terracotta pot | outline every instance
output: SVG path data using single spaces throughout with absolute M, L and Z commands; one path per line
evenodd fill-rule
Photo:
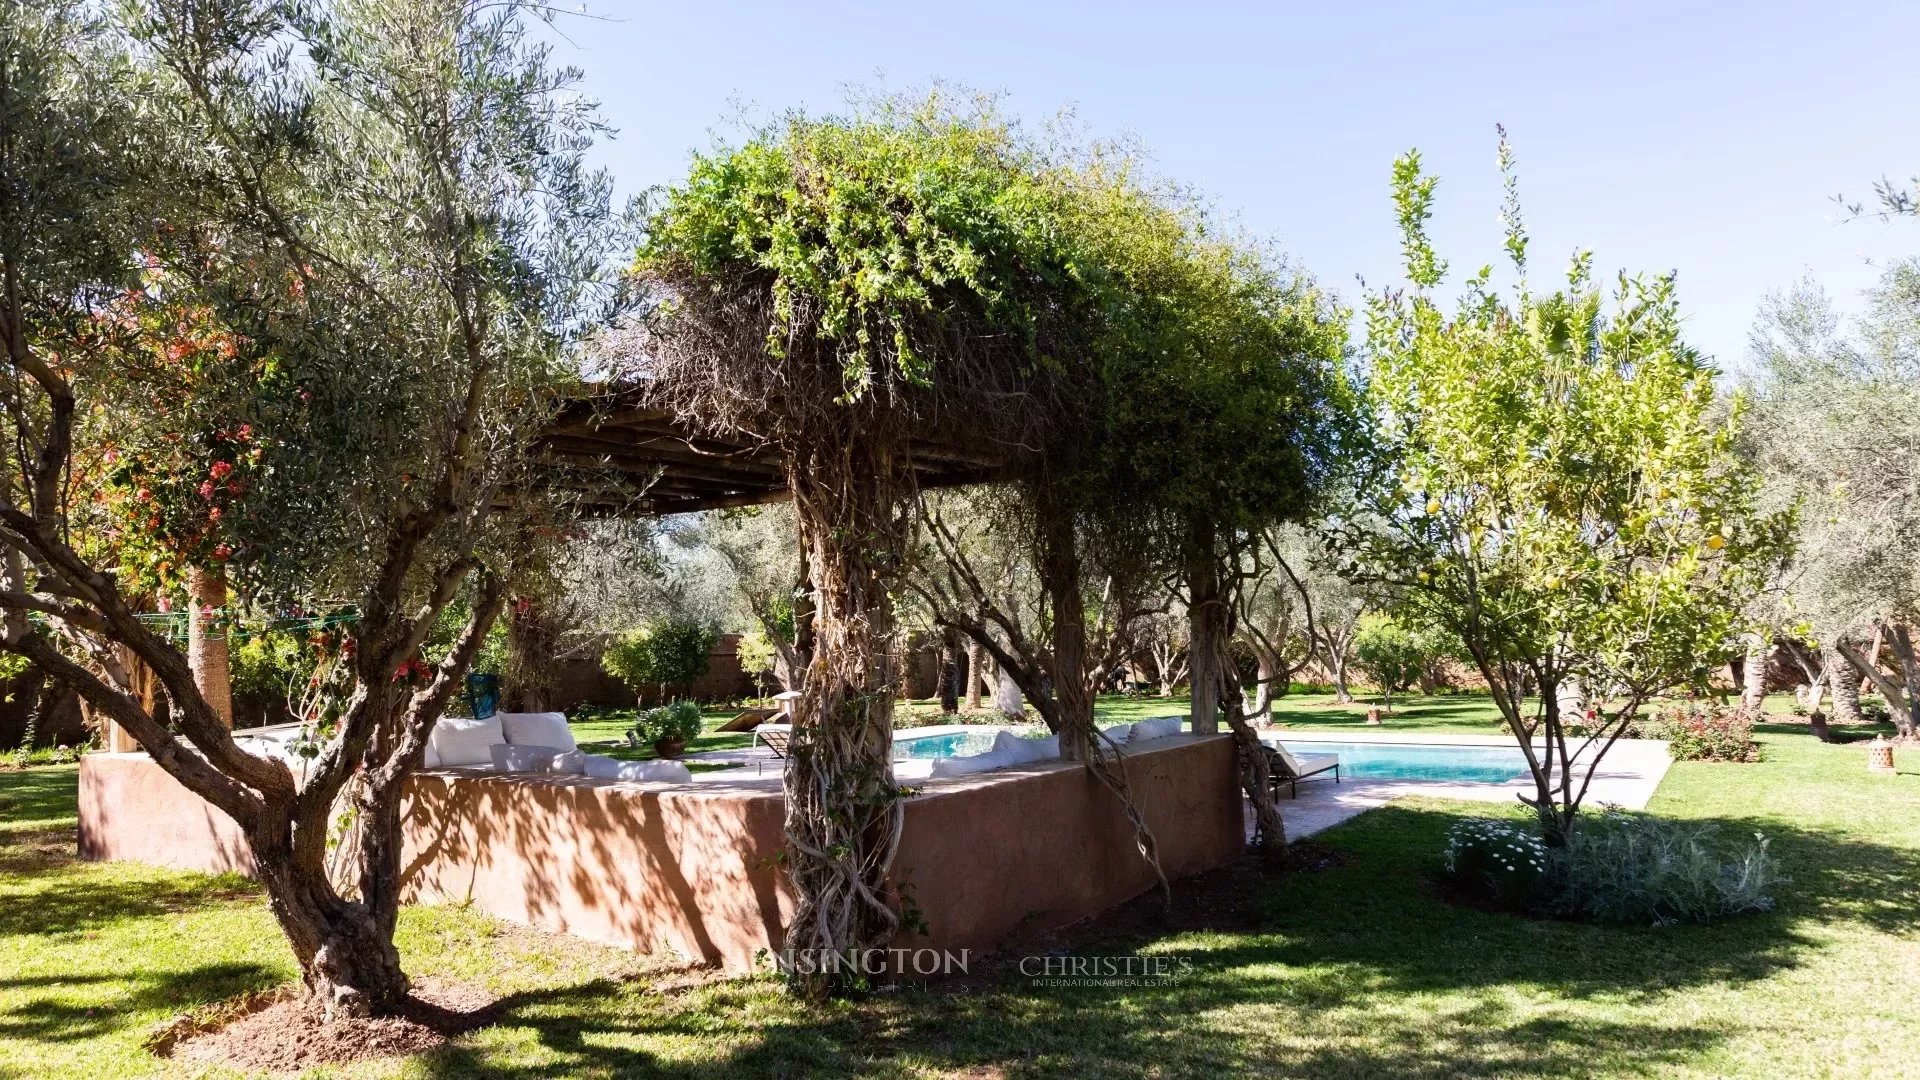
M 653 745 L 656 755 L 662 759 L 674 759 L 680 757 L 685 750 L 686 742 L 682 739 L 659 739 Z

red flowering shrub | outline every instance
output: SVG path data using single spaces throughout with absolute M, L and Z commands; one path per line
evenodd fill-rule
M 1667 741 L 1674 760 L 1746 763 L 1760 760 L 1760 749 L 1752 736 L 1752 719 L 1739 710 L 1710 702 L 1690 702 L 1663 707 L 1652 718 L 1638 725 L 1638 733 L 1644 737 Z

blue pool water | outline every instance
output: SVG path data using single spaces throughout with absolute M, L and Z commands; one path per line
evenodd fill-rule
M 894 760 L 934 759 L 967 756 L 984 753 L 992 748 L 998 729 L 981 730 L 895 740 L 893 751 Z
M 1498 783 L 1513 779 L 1527 771 L 1519 749 L 1506 747 L 1382 742 L 1283 741 L 1289 750 L 1297 754 L 1339 754 L 1342 778 Z M 893 751 L 894 760 L 923 760 L 973 755 L 990 751 L 999 729 L 987 729 L 896 739 Z
M 1294 754 L 1334 753 L 1340 756 L 1342 778 L 1365 778 L 1500 783 L 1525 773 L 1525 759 L 1517 748 L 1396 743 L 1300 741 L 1282 742 Z

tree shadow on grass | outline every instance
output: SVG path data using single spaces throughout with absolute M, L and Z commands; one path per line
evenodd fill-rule
M 259 884 L 237 874 L 207 875 L 142 868 L 132 873 L 61 873 L 65 868 L 84 866 L 72 853 L 73 836 L 63 829 L 32 833 L 15 833 L 0 841 L 0 879 L 30 880 L 35 876 L 60 875 L 61 879 L 24 897 L 8 896 L 0 906 L 0 936 L 48 936 L 78 933 L 125 919 L 173 914 L 199 906 L 260 895 Z
M 1731 1014 L 1693 1018 L 1665 1013 L 1663 1003 L 1696 987 L 1746 985 L 1802 963 L 1820 944 L 1805 921 L 1851 921 L 1883 932 L 1901 928 L 1919 900 L 1920 852 L 1737 817 L 1713 821 L 1730 840 L 1765 831 L 1790 881 L 1777 887 L 1775 912 L 1707 924 L 1658 928 L 1535 920 L 1462 908 L 1439 899 L 1431 885 L 1454 813 L 1392 805 L 1364 816 L 1325 837 L 1352 858 L 1322 873 L 1271 873 L 1248 862 L 1178 884 L 1170 921 L 1151 899 L 1128 905 L 1054 940 L 1028 941 L 961 982 L 904 990 L 852 1005 L 814 1008 L 786 1002 L 762 982 L 733 982 L 673 996 L 610 982 L 510 997 L 500 1005 L 500 1041 L 537 1043 L 542 1053 L 500 1052 L 466 1039 L 425 1059 L 427 1075 L 526 1077 L 555 1074 L 721 1076 L 890 1075 L 913 1068 L 997 1075 L 1214 1076 L 1241 1073 L 1322 1077 L 1566 1076 L 1665 1072 L 1746 1034 L 1746 1019 Z M 1184 958 L 1192 967 L 1177 981 L 1147 987 L 1038 985 L 1020 972 L 1018 957 L 1063 951 L 1082 956 L 1158 955 Z M 684 1060 L 657 1056 L 697 1048 Z
M 248 963 L 221 963 L 164 973 L 143 972 L 10 978 L 0 976 L 0 993 L 19 993 L 27 998 L 0 1016 L 0 1039 L 33 1042 L 77 1042 L 100 1038 L 124 1029 L 131 1016 L 186 1009 L 202 1003 L 225 1000 L 247 992 L 269 988 L 284 979 L 284 973 L 264 965 Z M 68 999 L 61 991 L 100 986 L 119 987 L 108 1005 Z M 6 1064 L 0 1060 L 0 1076 L 6 1075 Z
M 78 786 L 78 766 L 49 766 L 26 769 L 0 771 L 0 837 L 16 832 L 40 829 L 74 820 Z
M 1831 725 L 1830 730 L 1833 744 L 1840 745 L 1870 741 L 1877 736 L 1893 736 L 1897 731 L 1890 722 L 1876 722 L 1853 725 Z M 1752 730 L 1757 734 L 1772 734 L 1813 738 L 1810 722 L 1777 721 L 1755 723 Z
M 912 989 L 854 1005 L 818 1007 L 741 1002 L 724 992 L 636 1011 L 623 988 L 607 983 L 515 996 L 501 1003 L 495 1045 L 462 1040 L 429 1054 L 418 1063 L 430 1077 L 495 1077 L 522 1080 L 559 1075 L 692 1077 L 897 1076 L 914 1069 L 976 1076 L 1211 1077 L 1242 1075 L 1337 1077 L 1579 1076 L 1611 1071 L 1651 1074 L 1692 1059 L 1738 1033 L 1709 1025 L 1520 1016 L 1509 1006 L 1488 1001 L 1443 1017 L 1354 1012 L 1346 1030 L 1318 1029 L 1294 1038 L 1289 1001 L 1275 996 L 1285 980 L 1242 979 L 1225 989 L 1213 980 L 1190 980 L 1160 990 L 977 988 L 963 994 L 936 988 Z

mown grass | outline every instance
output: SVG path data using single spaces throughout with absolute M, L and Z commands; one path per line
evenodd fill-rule
M 1364 815 L 1320 837 L 1347 861 L 1316 873 L 1236 871 L 1185 884 L 1174 923 L 1124 919 L 1087 932 L 1073 946 L 1089 955 L 1146 953 L 1187 958 L 1191 973 L 1170 986 L 1033 987 L 1007 967 L 958 985 L 906 990 L 851 1004 L 799 1006 L 764 978 L 678 986 L 626 953 L 508 927 L 462 908 L 410 909 L 402 920 L 401 949 L 417 976 L 482 981 L 504 996 L 502 1021 L 427 1056 L 325 1074 L 390 1077 L 902 1075 L 1152 1077 L 1900 1076 L 1920 1074 L 1920 1028 L 1911 1018 L 1920 973 L 1920 752 L 1903 758 L 1899 776 L 1868 775 L 1863 746 L 1820 744 L 1786 724 L 1762 734 L 1767 758 L 1757 765 L 1675 764 L 1651 809 L 1768 837 L 1788 876 L 1773 913 L 1704 926 L 1645 928 L 1538 922 L 1450 906 L 1431 887 L 1444 832 L 1460 816 L 1504 812 L 1492 807 L 1410 800 Z M 71 860 L 72 768 L 0 773 L 0 1037 L 0 1076 L 186 1075 L 139 1049 L 143 1034 L 181 1009 L 288 979 L 292 966 L 255 890 L 243 881 Z

